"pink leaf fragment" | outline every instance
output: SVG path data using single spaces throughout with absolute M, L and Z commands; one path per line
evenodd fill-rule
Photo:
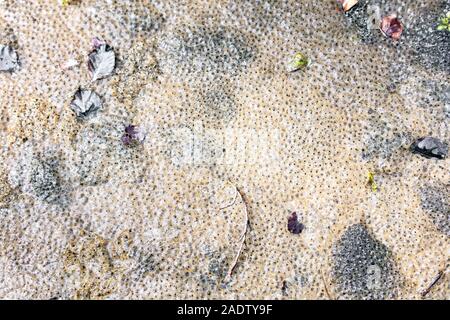
M 385 16 L 382 20 L 380 24 L 380 29 L 385 36 L 397 41 L 399 40 L 402 34 L 403 30 L 403 26 L 402 24 L 395 14 L 390 14 L 392 15 Z
M 358 4 L 358 0 L 336 0 L 342 5 L 344 12 L 350 11 L 349 10 L 352 8 L 357 4 Z

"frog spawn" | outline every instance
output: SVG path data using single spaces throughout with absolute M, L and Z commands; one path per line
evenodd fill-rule
M 266 11 L 275 23 L 271 27 L 269 33 L 262 18 L 254 18 L 243 5 L 241 9 L 245 18 L 239 20 L 215 19 L 214 16 L 220 11 L 214 11 L 215 5 L 210 3 L 198 5 L 194 2 L 185 3 L 185 9 L 191 12 L 186 19 L 178 12 L 183 12 L 183 8 L 177 4 L 166 5 L 177 9 L 165 11 L 165 15 L 171 20 L 183 25 L 187 21 L 194 24 L 193 31 L 201 33 L 196 26 L 204 24 L 200 23 L 213 17 L 208 25 L 208 30 L 226 29 L 231 36 L 236 28 L 238 34 L 259 34 L 256 42 L 251 36 L 245 43 L 254 56 L 247 64 L 237 64 L 234 72 L 221 71 L 220 64 L 213 65 L 210 71 L 191 65 L 186 77 L 178 76 L 188 69 L 182 62 L 169 66 L 167 57 L 159 54 L 159 63 L 163 65 L 163 73 L 155 82 L 154 77 L 149 77 L 147 85 L 142 87 L 142 91 L 149 93 L 150 101 L 139 105 L 138 118 L 124 117 L 123 121 L 113 126 L 115 134 L 108 137 L 111 128 L 103 129 L 101 127 L 89 128 L 100 133 L 91 140 L 87 137 L 80 145 L 86 145 L 94 141 L 95 147 L 88 151 L 94 153 L 102 153 L 98 140 L 101 136 L 108 136 L 107 143 L 113 143 L 114 147 L 103 153 L 101 157 L 107 161 L 99 163 L 99 167 L 112 168 L 117 161 L 133 149 L 122 147 L 120 139 L 125 123 L 138 123 L 149 114 L 154 115 L 160 131 L 167 131 L 172 124 L 180 120 L 180 114 L 172 112 L 172 108 L 177 102 L 170 90 L 165 90 L 164 85 L 176 83 L 173 90 L 184 96 L 198 97 L 189 90 L 197 85 L 211 88 L 211 83 L 204 83 L 195 79 L 212 79 L 224 87 L 224 91 L 232 93 L 232 99 L 224 101 L 232 101 L 235 109 L 232 122 L 239 126 L 245 126 L 248 119 L 253 125 L 286 125 L 287 115 L 296 115 L 298 138 L 287 145 L 290 150 L 298 146 L 303 150 L 312 151 L 300 159 L 288 159 L 289 165 L 284 166 L 285 171 L 274 174 L 269 167 L 257 168 L 247 161 L 225 172 L 238 184 L 242 185 L 249 198 L 250 206 L 258 218 L 251 222 L 254 232 L 250 234 L 250 240 L 239 265 L 229 289 L 221 290 L 216 286 L 209 290 L 220 298 L 237 296 L 250 298 L 255 297 L 265 298 L 270 297 L 272 293 L 280 290 L 283 277 L 289 280 L 289 274 L 305 274 L 314 280 L 319 263 L 327 253 L 320 249 L 323 237 L 328 235 L 327 229 L 320 226 L 311 224 L 312 217 L 322 214 L 332 218 L 336 210 L 346 224 L 348 212 L 356 205 L 345 199 L 355 196 L 357 202 L 366 205 L 366 193 L 380 201 L 380 193 L 373 195 L 364 184 L 367 170 L 366 164 L 359 161 L 363 143 L 359 136 L 361 128 L 358 123 L 360 112 L 364 113 L 367 106 L 372 105 L 384 109 L 390 106 L 397 111 L 400 117 L 393 122 L 400 124 L 406 121 L 406 113 L 396 101 L 388 103 L 383 97 L 384 91 L 374 90 L 370 84 L 377 79 L 382 84 L 386 74 L 384 66 L 386 61 L 380 58 L 385 54 L 383 50 L 373 52 L 366 44 L 348 45 L 351 32 L 342 21 L 329 14 L 336 7 L 318 2 L 313 4 L 304 0 L 286 4 L 275 13 L 266 9 L 271 2 L 258 2 L 258 6 Z M 145 232 L 156 232 L 157 223 L 151 224 L 148 217 L 154 218 L 159 224 L 162 241 L 155 241 L 159 246 L 167 248 L 169 230 L 174 227 L 180 236 L 187 227 L 201 225 L 202 214 L 211 213 L 219 216 L 211 206 L 206 210 L 193 211 L 189 206 L 200 207 L 203 203 L 188 196 L 191 187 L 218 174 L 221 179 L 227 177 L 219 168 L 201 168 L 187 174 L 182 167 L 175 169 L 164 162 L 164 158 L 158 154 L 159 150 L 144 146 L 143 152 L 151 150 L 147 155 L 150 160 L 159 164 L 149 168 L 147 189 L 141 188 L 134 181 L 128 185 L 121 184 L 122 179 L 114 179 L 118 186 L 112 190 L 107 188 L 108 183 L 90 184 L 88 190 L 93 192 L 87 195 L 88 202 L 96 201 L 101 202 L 104 197 L 105 202 L 99 209 L 105 208 L 106 203 L 111 204 L 102 216 L 88 206 L 82 210 L 86 218 L 98 214 L 100 224 L 89 221 L 91 229 L 103 231 L 105 227 L 122 225 L 123 219 L 136 215 L 137 224 L 145 226 Z M 101 297 L 134 297 L 191 298 L 204 296 L 204 287 L 199 290 L 189 282 L 193 276 L 198 281 L 197 274 L 186 275 L 192 266 L 205 267 L 203 272 L 207 273 L 209 262 L 202 260 L 195 263 L 181 255 L 177 261 L 181 264 L 174 265 L 173 257 L 177 255 L 172 252 L 157 255 L 163 259 L 159 273 L 153 276 L 152 272 L 143 271 L 142 282 L 128 284 L 125 280 L 123 289 L 118 288 L 114 294 Z M 395 141 L 388 153 L 400 151 L 399 155 L 412 165 L 412 179 L 403 172 L 398 172 L 406 182 L 415 181 L 421 169 L 416 163 L 429 165 L 430 170 L 439 171 L 436 162 L 411 155 L 407 150 L 401 151 L 399 147 L 407 143 L 407 148 L 415 138 L 432 134 L 446 142 L 447 136 L 438 132 L 427 132 L 435 129 L 426 118 L 420 129 L 412 130 L 412 126 L 402 126 L 399 132 L 408 134 Z M 292 236 L 286 229 L 286 220 L 285 213 L 281 208 L 284 200 L 301 199 L 301 203 L 312 207 L 311 211 L 300 209 L 308 226 L 300 236 Z M 85 57 L 89 46 L 88 42 L 91 35 L 83 31 L 95 26 L 96 34 L 111 39 L 111 35 L 117 35 L 117 31 L 128 27 L 118 23 L 114 25 L 114 21 L 97 22 L 104 19 L 102 14 L 100 19 L 95 19 L 95 24 L 89 25 L 84 18 L 73 24 L 84 40 L 81 56 Z M 277 60 L 281 63 L 288 56 L 287 47 L 294 53 L 298 50 L 303 51 L 313 58 L 315 62 L 310 69 L 284 77 L 284 69 L 281 73 L 276 67 Z M 402 256 L 410 247 L 407 240 L 399 239 L 398 244 L 390 244 L 392 228 L 383 224 L 368 222 L 368 229 L 375 230 L 386 227 L 384 231 L 371 236 L 384 243 L 396 253 Z M 315 290 L 322 287 L 321 282 L 316 280 L 306 282 L 302 291 L 296 292 L 291 284 L 289 298 L 325 297 L 325 293 Z M 438 238 L 441 234 L 433 229 L 425 235 L 417 234 L 417 238 L 421 240 L 434 255 L 435 247 L 441 246 L 443 240 Z M 204 119 L 214 120 L 213 127 L 223 127 L 227 121 L 226 113 L 217 113 L 203 114 Z M 60 39 L 68 39 L 67 44 L 78 46 L 78 42 L 68 30 L 60 27 L 61 35 Z M 169 36 L 173 31 L 168 23 L 157 36 L 157 50 L 161 49 L 162 36 Z M 122 208 L 125 201 L 135 204 L 128 207 L 127 214 L 117 215 L 118 219 L 105 221 Z M 16 293 L 31 296 L 47 297 L 43 290 L 32 292 L 14 288 Z M 39 60 L 44 56 L 51 56 L 54 51 L 53 45 L 43 56 L 35 55 L 31 61 L 36 64 L 48 62 Z M 65 83 L 67 75 L 56 77 L 50 72 L 49 81 L 53 84 Z M 111 42 L 115 48 L 122 50 L 131 39 L 127 38 Z M 38 44 L 21 35 L 21 50 Z M 81 83 L 77 77 L 64 96 L 66 100 Z M 94 89 L 102 94 L 109 106 L 109 98 L 103 90 L 104 81 L 99 81 L 94 84 L 99 86 Z M 348 90 L 334 87 L 335 83 L 329 81 L 336 74 Z M 23 210 L 19 213 L 26 219 L 33 219 L 36 215 L 35 210 Z M 125 162 L 125 165 L 116 167 L 112 171 L 112 177 L 130 166 L 130 162 Z M 236 82 L 233 88 L 222 82 L 223 78 L 227 78 L 232 74 Z M 416 227 L 408 228 L 407 232 L 411 233 L 423 224 L 423 216 L 419 214 Z M 256 196 L 252 183 L 266 190 L 260 198 Z M 60 18 L 57 7 L 44 4 L 40 4 Z M 44 94 L 49 94 L 59 89 L 54 87 L 43 88 L 39 87 Z M 287 30 L 296 32 L 280 33 L 279 21 L 283 21 Z M 419 278 L 425 283 L 427 279 L 423 273 L 419 272 L 409 278 Z M 153 270 L 153 267 L 148 267 L 147 258 L 142 258 L 143 270 Z M 87 124 L 77 123 L 76 137 L 80 137 L 79 133 Z M 317 84 L 317 79 L 321 79 L 321 95 L 314 94 L 319 87 L 310 84 Z M 71 7 L 62 16 L 67 17 L 79 8 Z M 28 81 L 33 81 L 38 74 L 22 75 Z M 342 90 L 338 95 L 347 97 L 348 105 L 336 96 L 338 89 Z M 188 104 L 181 103 L 180 108 L 186 116 L 191 114 L 185 110 Z M 192 228 L 193 237 L 201 238 L 203 234 Z M 384 151 L 371 159 L 384 160 Z M 8 103 L 2 98 L 2 106 L 15 107 L 13 103 Z M 51 243 L 47 247 L 54 250 L 56 240 L 48 239 Z M 306 149 L 308 143 L 316 145 L 318 150 Z M 295 11 L 302 12 L 294 19 L 288 17 Z M 33 3 L 24 3 L 22 8 L 32 9 Z M 171 206 L 171 202 L 183 204 L 181 209 Z M 267 230 L 274 231 L 275 237 L 265 236 Z M 260 283 L 261 274 L 266 275 L 267 280 L 264 284 Z M 391 45 L 392 41 L 384 40 L 378 29 L 379 39 Z M 125 190 L 139 190 L 139 192 L 124 195 Z M 99 10 L 108 1 L 97 1 Z M 421 258 L 411 257 L 412 264 L 417 264 Z M 314 125 L 308 133 L 301 128 L 311 126 L 312 122 Z M 335 282 L 333 278 L 329 288 L 338 292 L 334 286 Z M 341 154 L 337 158 L 332 152 L 337 149 Z M 40 278 L 39 267 L 32 271 Z M 301 48 L 292 48 L 299 42 L 303 43 Z M 325 140 L 323 133 L 333 131 Z M 224 102 L 224 110 L 233 104 Z M 137 161 L 137 167 L 146 165 L 141 161 Z M 156 81 L 160 81 L 162 87 L 154 86 Z M 122 105 L 112 110 L 121 112 Z M 216 230 L 209 223 L 207 230 Z M 374 138 L 382 142 L 385 134 L 381 131 L 382 139 Z M 317 118 L 316 122 L 312 121 L 311 113 Z M 403 185 L 399 185 L 399 189 L 406 193 Z M 42 226 L 43 235 L 49 230 Z M 75 162 L 73 167 L 77 169 L 80 163 Z M 23 27 L 17 34 L 25 34 Z M 23 81 L 17 87 L 26 87 Z M 293 247 L 300 250 L 282 250 Z M 314 254 L 309 254 L 310 248 L 314 248 Z M 430 238 L 440 245 L 434 246 Z M 386 195 L 385 202 L 390 202 L 390 198 Z M 240 216 L 240 211 L 236 209 L 235 215 Z M 254 30 L 253 25 L 258 25 L 259 30 Z M 337 141 L 345 143 L 332 146 Z M 310 175 L 317 183 L 309 181 Z M 415 286 L 405 296 L 415 291 Z M 223 22 L 229 25 L 217 27 Z M 347 59 L 350 51 L 353 59 Z M 79 146 L 74 142 L 73 146 L 76 150 Z M 422 265 L 432 268 L 428 262 Z M 213 262 L 211 270 L 217 270 Z M 340 50 L 344 55 L 334 54 Z M 26 52 L 23 57 L 27 57 L 31 52 Z M 72 228 L 73 224 L 67 223 L 68 228 Z M 61 216 L 69 214 L 67 209 Z M 233 227 L 241 224 L 229 223 Z M 411 107 L 412 111 L 417 112 L 417 108 Z M 95 164 L 88 170 L 95 170 Z M 406 202 L 408 207 L 412 206 L 411 202 Z M 190 239 L 186 239 L 185 243 L 190 244 Z M 177 86 L 181 82 L 187 86 Z M 352 137 L 347 141 L 342 137 Z M 353 171 L 352 165 L 359 167 Z M 349 177 L 344 182 L 341 177 Z M 48 39 L 42 43 L 51 43 Z M 117 199 L 110 196 L 117 194 Z M 436 180 L 443 179 L 437 175 Z M 356 99 L 357 103 L 349 104 Z M 72 207 L 74 212 L 79 208 Z M 357 9 L 355 6 L 349 13 Z M 102 111 L 99 118 L 104 117 Z M 391 199 L 394 203 L 399 199 Z M 358 97 L 366 98 L 359 101 Z M 388 55 L 391 60 L 394 55 Z M 329 185 L 328 189 L 321 187 Z M 62 295 L 68 298 L 72 295 Z M 9 14 L 9 7 L 5 12 Z M 310 79 L 309 83 L 303 79 Z M 260 57 L 257 52 L 263 53 Z M 318 15 L 313 15 L 314 10 Z M 41 215 L 47 215 L 46 211 Z M 105 238 L 110 236 L 106 233 Z M 171 245 L 176 247 L 177 243 Z M 92 291 L 97 290 L 95 286 Z M 319 236 L 315 235 L 316 230 Z M 43 32 L 38 35 L 43 36 Z
M 391 252 L 386 246 L 373 237 L 364 225 L 360 224 L 355 224 L 346 229 L 336 244 L 334 251 L 334 255 L 335 263 L 333 272 L 337 282 L 337 287 L 344 298 L 369 299 L 392 299 L 396 297 L 399 284 L 399 280 L 395 268 Z

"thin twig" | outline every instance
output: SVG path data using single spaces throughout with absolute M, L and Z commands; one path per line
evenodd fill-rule
M 320 272 L 324 286 L 326 295 L 327 295 L 330 300 L 334 300 L 334 297 L 333 299 L 328 290 L 328 289 L 324 276 L 322 270 L 320 270 Z
M 248 216 L 249 208 L 248 210 L 249 207 L 244 194 L 243 193 L 239 188 L 235 186 L 236 193 L 236 199 L 237 197 L 238 193 L 245 206 L 245 224 L 242 235 L 241 235 L 239 248 L 235 257 L 231 265 L 227 274 L 227 277 L 231 277 L 232 274 L 236 267 L 246 241 L 247 231 L 248 233 L 249 220 Z M 231 205 L 235 204 L 235 199 Z
M 234 205 L 237 199 L 239 193 L 237 188 L 234 186 L 233 186 L 235 190 L 234 198 L 233 201 L 229 204 L 223 207 L 219 208 L 219 210 L 223 210 L 230 207 Z
M 430 284 L 421 294 L 422 298 L 426 297 L 426 296 L 431 290 L 439 281 L 444 275 L 445 274 L 444 271 L 440 270 L 437 275 Z

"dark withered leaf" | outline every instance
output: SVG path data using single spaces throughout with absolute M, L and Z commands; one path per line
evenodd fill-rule
M 88 67 L 92 75 L 92 81 L 100 80 L 109 76 L 113 73 L 115 66 L 116 62 L 116 58 L 114 50 L 107 44 L 102 42 L 98 39 L 94 39 L 94 49 L 89 55 Z
M 414 153 L 417 153 L 427 158 L 434 158 L 443 159 L 447 156 L 448 152 L 448 145 L 436 138 L 432 137 L 422 137 L 412 144 L 411 149 Z
M 90 90 L 85 90 L 80 88 L 75 94 L 74 98 L 71 103 L 71 108 L 75 113 L 77 117 L 81 119 L 85 119 L 89 118 L 95 114 L 102 106 L 102 102 L 100 97 L 94 92 Z
M 0 71 L 7 72 L 11 72 L 15 70 L 18 66 L 19 62 L 17 53 L 14 49 L 7 45 L 0 45 Z
M 303 231 L 304 227 L 304 225 L 298 221 L 298 217 L 296 212 L 294 212 L 289 216 L 288 221 L 288 231 L 294 234 L 299 234 Z

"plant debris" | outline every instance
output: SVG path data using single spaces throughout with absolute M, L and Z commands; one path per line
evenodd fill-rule
M 374 173 L 369 171 L 367 175 L 368 179 L 368 183 L 371 187 L 372 191 L 375 192 L 378 190 L 378 187 L 375 181 L 375 177 Z
M 92 81 L 100 80 L 107 77 L 111 75 L 115 68 L 116 58 L 114 50 L 110 46 L 104 42 L 97 38 L 93 38 L 93 45 L 94 49 L 89 55 L 88 68 L 92 75 Z
M 65 70 L 71 69 L 79 65 L 79 63 L 76 58 L 71 58 L 66 61 L 66 62 L 62 64 L 62 69 Z
M 449 31 L 450 33 L 450 12 L 447 12 L 446 16 L 440 19 L 440 22 L 437 28 L 437 30 L 442 31 Z
M 351 9 L 356 5 L 357 5 L 359 1 L 357 0 L 337 0 L 342 6 L 342 7 L 345 13 Z
M 287 68 L 288 72 L 293 72 L 297 71 L 306 67 L 310 64 L 310 59 L 303 54 L 301 53 L 296 53 L 291 61 L 288 63 Z
M 62 6 L 66 7 L 70 5 L 76 5 L 81 3 L 81 0 L 60 0 L 58 1 Z
M 77 117 L 84 120 L 89 118 L 93 116 L 96 112 L 98 110 L 102 107 L 102 102 L 100 97 L 94 92 L 90 90 L 85 90 L 80 88 L 75 94 L 73 101 L 71 103 L 71 108 L 75 113 Z
M 14 49 L 7 45 L 0 45 L 0 72 L 11 72 L 15 70 L 18 67 L 19 63 L 17 52 Z
M 430 284 L 421 294 L 422 298 L 426 297 L 426 296 L 437 283 L 442 279 L 445 274 L 444 271 L 440 270 L 437 275 Z
M 288 296 L 288 284 L 286 280 L 283 280 L 281 289 L 283 297 L 284 296 Z
M 289 216 L 288 221 L 288 231 L 294 234 L 300 234 L 304 229 L 304 225 L 298 221 L 298 217 L 296 212 L 294 212 Z
M 448 145 L 436 138 L 432 137 L 423 137 L 414 142 L 411 147 L 411 151 L 414 153 L 417 153 L 427 158 L 432 158 L 443 159 L 447 156 L 448 152 Z
M 390 14 L 392 15 L 384 16 L 380 24 L 380 29 L 385 36 L 397 41 L 399 40 L 402 34 L 403 30 L 403 26 L 399 19 L 397 18 L 396 14 Z
M 322 280 L 324 286 L 325 292 L 329 300 L 335 300 L 331 295 L 328 289 L 327 283 L 323 274 L 322 270 L 320 270 L 320 273 Z
M 136 126 L 132 125 L 129 125 L 125 127 L 125 131 L 121 139 L 122 143 L 126 146 L 135 146 L 141 143 L 145 140 L 145 136 Z
M 250 225 L 249 216 L 248 218 L 249 207 L 244 194 L 243 193 L 238 187 L 234 186 L 235 190 L 235 196 L 233 201 L 231 204 L 221 208 L 222 209 L 227 208 L 233 205 L 236 201 L 238 194 L 244 204 L 245 212 L 244 210 L 245 216 L 245 223 L 242 235 L 241 235 L 239 248 L 233 261 L 227 273 L 227 278 L 230 278 L 237 265 L 237 263 L 242 252 L 243 248 L 245 244 L 249 226 Z

